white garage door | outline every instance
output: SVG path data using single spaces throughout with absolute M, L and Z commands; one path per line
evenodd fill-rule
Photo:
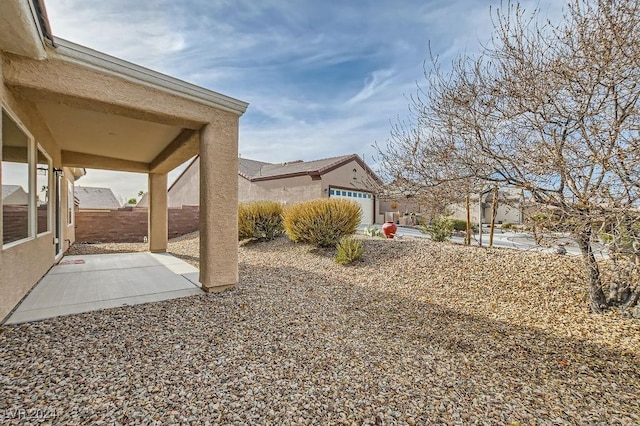
M 329 194 L 331 198 L 346 198 L 359 204 L 362 210 L 362 214 L 361 225 L 369 225 L 373 223 L 374 207 L 373 196 L 369 193 L 360 191 L 337 189 L 330 189 Z

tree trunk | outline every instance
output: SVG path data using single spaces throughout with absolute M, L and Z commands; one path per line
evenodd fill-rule
M 590 239 L 592 230 L 588 224 L 588 228 L 578 235 L 578 241 L 581 251 L 586 272 L 588 276 L 589 282 L 590 308 L 593 313 L 603 313 L 603 312 L 607 305 L 606 298 L 602 288 L 600 273 L 598 265 L 593 252 Z
M 479 198 L 478 207 L 479 220 L 478 218 L 479 226 L 478 245 L 482 247 L 483 229 L 482 227 L 483 223 L 483 216 L 482 197 L 483 193 L 481 190 L 478 194 Z
M 490 234 L 489 239 L 489 247 L 493 247 L 493 242 L 495 226 L 495 219 L 497 211 L 498 197 L 498 188 L 494 186 L 493 192 L 493 196 L 491 210 Z
M 471 239 L 471 234 L 472 230 L 470 216 L 470 195 L 471 194 L 467 193 L 465 198 L 466 214 L 466 231 L 464 243 L 466 245 L 470 245 Z

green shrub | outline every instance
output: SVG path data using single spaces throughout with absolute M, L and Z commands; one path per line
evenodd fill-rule
M 335 246 L 343 236 L 355 233 L 361 219 L 361 210 L 356 202 L 345 199 L 317 199 L 288 206 L 283 210 L 283 223 L 285 232 L 292 241 L 312 244 L 319 247 L 326 247 Z
M 243 203 L 239 204 L 238 209 L 238 237 L 239 241 L 244 239 L 271 240 L 283 233 L 282 216 L 282 208 L 281 204 L 271 201 L 257 201 L 259 202 Z
M 335 261 L 340 264 L 345 265 L 349 264 L 357 260 L 361 259 L 364 250 L 362 241 L 353 238 L 349 236 L 341 238 L 337 246 L 337 251 Z
M 501 226 L 503 230 L 512 229 L 514 228 L 514 225 L 512 223 L 508 222 L 503 222 Z
M 382 230 L 375 226 L 368 226 L 364 228 L 363 234 L 372 237 L 384 237 L 384 232 L 383 234 Z
M 466 222 L 465 220 L 457 219 L 450 219 L 452 224 L 453 230 L 456 231 L 466 231 Z
M 454 228 L 453 225 L 453 219 L 446 216 L 439 216 L 431 221 L 431 223 L 422 225 L 422 232 L 430 235 L 432 241 L 441 242 L 445 241 L 449 241 Z M 466 224 L 465 227 L 466 230 Z

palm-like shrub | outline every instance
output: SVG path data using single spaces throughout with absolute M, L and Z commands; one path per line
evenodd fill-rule
M 285 207 L 283 214 L 283 223 L 285 232 L 292 241 L 307 243 L 320 247 L 326 247 L 335 246 L 342 237 L 355 233 L 361 219 L 361 210 L 357 203 L 346 199 L 317 199 Z
M 271 201 L 257 201 L 259 202 L 241 203 L 238 207 L 238 237 L 239 241 L 246 239 L 267 240 L 273 239 L 283 233 L 282 218 L 282 208 L 281 204 Z

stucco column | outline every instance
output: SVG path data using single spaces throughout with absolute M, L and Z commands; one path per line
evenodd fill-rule
M 214 121 L 202 128 L 200 132 L 200 279 L 203 290 L 211 292 L 220 291 L 236 285 L 239 281 L 238 270 L 238 225 L 237 220 L 238 198 L 238 116 L 222 113 Z
M 167 198 L 167 173 L 150 173 L 148 183 L 148 198 L 149 202 L 148 215 L 149 250 L 154 253 L 162 252 L 166 252 L 168 241 L 168 221 Z

